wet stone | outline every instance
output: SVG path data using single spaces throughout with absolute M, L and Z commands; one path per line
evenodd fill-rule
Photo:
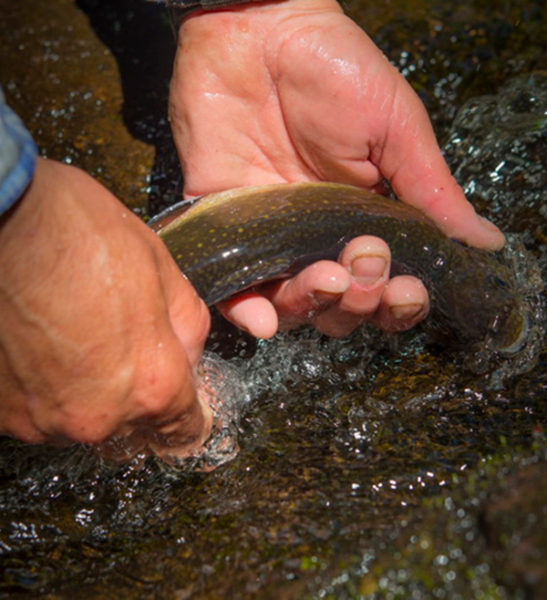
M 112 3 L 91 0 L 55 0 L 22 0 L 2 8 L 0 61 L 1 83 L 9 103 L 20 116 L 37 141 L 41 155 L 86 169 L 130 207 L 144 214 L 150 199 L 150 188 L 157 185 L 158 177 L 154 177 L 154 164 L 161 154 L 160 147 L 173 156 L 166 116 L 168 87 L 174 48 L 174 36 L 168 21 L 154 6 L 143 3 L 138 11 L 131 10 L 136 3 L 128 0 Z M 146 48 L 138 42 L 145 34 L 148 41 Z

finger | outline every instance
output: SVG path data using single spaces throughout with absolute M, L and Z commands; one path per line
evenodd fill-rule
M 348 271 L 341 265 L 332 261 L 323 260 L 310 265 L 293 278 L 264 290 L 265 293 L 277 310 L 282 328 L 287 329 L 306 323 L 313 322 L 317 314 L 338 301 L 344 292 L 350 288 L 351 280 Z
M 96 446 L 97 452 L 104 458 L 118 462 L 124 462 L 143 452 L 168 459 L 171 457 L 184 458 L 198 451 L 209 437 L 212 425 L 212 411 L 204 398 L 196 394 L 193 375 L 188 364 L 182 357 L 178 355 L 180 378 L 172 380 L 166 371 L 164 379 L 171 382 L 172 394 L 166 386 L 154 396 L 151 390 L 146 399 L 146 404 L 143 408 L 145 413 L 130 425 L 126 424 L 107 440 Z M 156 418 L 155 412 L 159 413 Z
M 278 326 L 278 317 L 276 311 L 271 302 L 258 292 L 249 291 L 219 303 L 217 307 L 224 317 L 241 329 L 260 339 L 269 339 L 276 333 Z
M 184 352 L 179 353 L 170 351 L 169 355 L 176 358 L 165 371 L 165 379 L 172 382 L 165 391 L 166 401 L 160 400 L 157 407 L 152 404 L 153 400 L 149 400 L 148 412 L 156 410 L 159 415 L 155 418 L 144 419 L 141 429 L 145 434 L 147 446 L 151 453 L 161 456 L 185 456 L 201 447 L 210 435 L 213 417 L 211 408 L 203 397 L 199 396 L 196 392 L 196 381 L 194 372 Z
M 312 321 L 313 326 L 322 333 L 330 337 L 345 337 L 362 324 L 366 320 L 365 316 L 360 314 L 341 310 L 337 304 L 316 314 Z
M 159 283 L 165 301 L 161 302 L 155 294 L 151 297 L 149 311 L 146 304 L 138 326 L 139 335 L 136 343 L 132 345 L 131 369 L 128 376 L 124 402 L 115 405 L 121 413 L 116 420 L 118 427 L 108 437 L 120 438 L 131 436 L 136 446 L 141 446 L 140 433 L 151 451 L 159 453 L 160 447 L 186 447 L 201 443 L 209 434 L 212 418 L 209 408 L 198 401 L 196 390 L 195 371 L 209 327 L 208 311 L 188 281 L 183 277 L 160 241 L 153 237 L 151 244 L 158 242 L 156 261 L 160 276 Z
M 258 338 L 266 339 L 273 336 L 279 327 L 286 330 L 311 321 L 319 310 L 336 302 L 344 291 L 348 289 L 350 282 L 349 274 L 342 266 L 331 261 L 320 261 L 309 266 L 293 278 L 277 282 L 269 283 L 217 304 L 218 308 L 225 317 L 237 326 Z
M 210 329 L 210 314 L 208 309 L 193 287 L 180 271 L 178 267 L 163 245 L 161 243 L 159 260 L 162 280 L 166 294 L 167 305 L 171 327 L 182 344 L 191 365 L 196 368 L 203 351 L 204 344 Z
M 316 315 L 313 320 L 314 326 L 323 333 L 332 337 L 342 337 L 348 335 L 364 321 L 369 319 L 372 314 L 377 310 L 386 284 L 389 278 L 390 264 L 390 253 L 389 248 L 383 240 L 372 236 L 361 236 L 350 241 L 343 250 L 339 258 L 340 262 L 348 271 L 351 275 L 351 284 L 336 304 Z
M 391 126 L 383 147 L 380 162 L 380 170 L 390 181 L 398 197 L 421 210 L 431 217 L 447 235 L 455 237 L 475 246 L 496 249 L 504 245 L 504 236 L 495 225 L 477 215 L 473 207 L 466 199 L 462 190 L 451 174 L 438 146 L 435 135 L 424 106 L 408 84 L 403 79 L 395 99 L 391 123 L 398 124 Z
M 377 311 L 370 321 L 375 325 L 386 331 L 394 332 L 406 330 L 414 326 L 427 315 L 429 308 L 429 298 L 427 290 L 422 282 L 417 278 L 402 274 L 391 279 L 385 288 Z
M 205 443 L 210 436 L 213 418 L 211 408 L 199 399 L 193 407 L 193 414 L 187 413 L 189 429 L 179 423 L 167 424 L 163 427 L 150 433 L 146 438 L 146 446 L 151 454 L 169 460 L 173 458 L 177 458 L 181 459 L 198 454 L 202 450 Z M 193 424 L 198 420 L 207 422 L 207 426 L 197 430 Z M 198 431 L 202 431 L 199 436 L 194 433 Z M 189 431 L 193 435 L 188 435 Z
M 366 316 L 376 311 L 385 285 L 389 278 L 390 266 L 390 251 L 388 245 L 379 238 L 371 236 L 361 236 L 350 241 L 343 250 L 339 258 L 340 263 L 347 268 L 352 278 L 352 284 L 343 295 L 338 305 L 340 310 Z

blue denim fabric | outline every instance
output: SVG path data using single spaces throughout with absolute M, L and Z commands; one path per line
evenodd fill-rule
M 19 198 L 29 183 L 34 173 L 37 151 L 36 145 L 31 136 L 15 113 L 6 105 L 4 96 L 0 87 L 0 214 L 8 210 Z

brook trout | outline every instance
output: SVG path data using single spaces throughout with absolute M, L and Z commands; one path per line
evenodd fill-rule
M 314 261 L 325 258 L 335 260 L 349 239 L 365 234 L 378 236 L 388 243 L 392 256 L 391 275 L 409 274 L 421 278 L 429 291 L 431 308 L 428 320 L 435 331 L 457 343 L 486 342 L 495 349 L 511 353 L 522 337 L 525 321 L 520 311 L 517 292 L 510 271 L 497 260 L 494 253 L 468 247 L 445 236 L 431 220 L 414 208 L 353 186 L 328 183 L 298 183 L 241 188 L 204 196 L 189 208 L 175 206 L 153 219 L 151 224 L 164 242 L 180 268 L 209 306 L 257 283 L 293 275 Z

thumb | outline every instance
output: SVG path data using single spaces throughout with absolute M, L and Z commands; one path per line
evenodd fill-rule
M 383 175 L 389 179 L 394 190 L 398 197 L 419 209 L 433 219 L 446 234 L 478 247 L 493 249 L 500 249 L 504 243 L 504 236 L 495 225 L 478 215 L 451 174 L 438 146 L 433 129 L 424 106 L 406 81 L 399 88 L 399 95 L 393 105 L 392 125 L 385 140 L 379 167 Z
M 212 428 L 213 414 L 206 397 L 202 394 L 196 393 L 194 371 L 184 354 L 179 357 L 180 379 L 178 392 L 173 400 L 177 410 L 171 418 L 164 419 L 164 422 L 149 430 L 146 442 L 150 451 L 154 454 L 168 460 L 175 457 L 180 458 L 185 458 L 201 448 L 209 436 Z
M 202 298 L 200 298 L 191 283 L 181 271 L 162 242 L 158 238 L 157 242 L 161 247 L 160 270 L 166 296 L 170 323 L 175 334 L 183 345 L 191 366 L 195 368 L 199 362 L 210 327 L 210 313 Z

